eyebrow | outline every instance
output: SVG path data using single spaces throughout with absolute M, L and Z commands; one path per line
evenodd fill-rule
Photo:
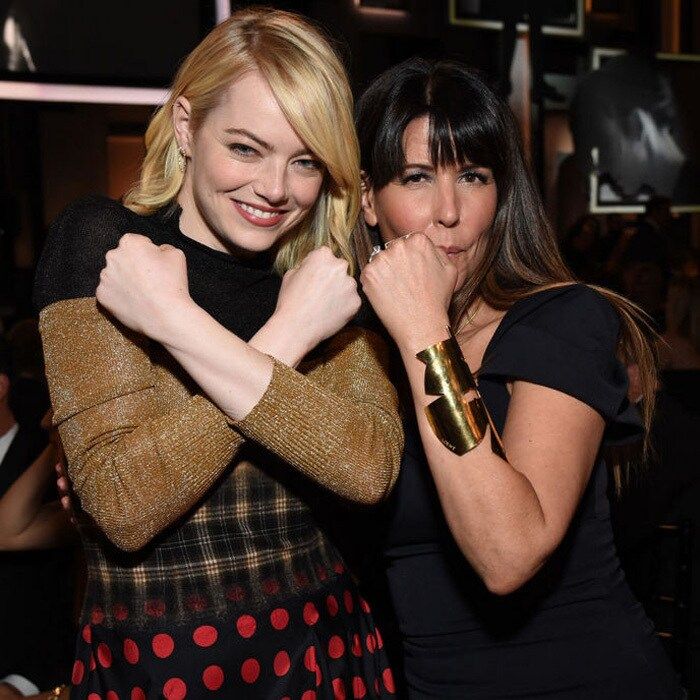
M 419 163 L 406 163 L 404 166 L 404 170 L 412 168 L 419 168 L 431 170 L 434 170 L 434 166 L 430 163 L 426 162 L 421 162 Z
M 268 151 L 275 151 L 274 147 L 253 133 L 245 129 L 233 127 L 225 129 L 225 133 L 233 135 L 243 135 L 250 139 Z M 307 148 L 303 148 L 291 155 L 295 158 L 303 155 L 313 155 L 311 151 Z
M 272 146 L 265 141 L 254 134 L 248 130 L 234 127 L 230 127 L 225 130 L 225 133 L 232 134 L 236 134 L 245 136 L 255 142 L 262 147 L 268 150 L 273 150 Z
M 433 163 L 421 162 L 417 163 L 406 163 L 403 169 L 406 170 L 412 168 L 420 168 L 428 170 L 435 170 Z M 489 169 L 489 166 L 481 165 L 474 163 L 468 162 L 460 165 L 461 168 L 476 168 Z

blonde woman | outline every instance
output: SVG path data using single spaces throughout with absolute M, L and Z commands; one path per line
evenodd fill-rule
M 379 339 L 357 325 L 346 326 L 359 309 L 348 238 L 359 208 L 357 143 L 352 128 L 351 95 L 342 66 L 320 33 L 297 16 L 270 10 L 242 10 L 212 31 L 184 62 L 175 79 L 170 99 L 154 118 L 146 134 L 147 152 L 140 182 L 122 204 L 94 197 L 69 207 L 53 226 L 39 267 L 36 292 L 52 400 L 75 493 L 96 527 L 83 530 L 89 577 L 73 676 L 74 697 L 327 697 L 344 693 L 388 695 L 394 686 L 374 624 L 324 526 L 324 515 L 344 501 L 373 504 L 388 494 L 396 478 L 403 441 L 395 394 L 383 371 Z

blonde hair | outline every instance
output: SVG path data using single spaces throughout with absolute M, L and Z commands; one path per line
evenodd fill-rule
M 313 249 L 325 245 L 348 261 L 351 273 L 354 269 L 354 257 L 349 239 L 360 208 L 359 169 L 359 150 L 352 119 L 352 93 L 341 61 L 319 30 L 300 16 L 283 11 L 260 7 L 240 10 L 216 27 L 186 58 L 175 76 L 168 100 L 153 116 L 145 136 L 147 153 L 142 166 L 139 183 L 125 196 L 124 204 L 136 213 L 148 215 L 173 202 L 180 190 L 185 175 L 178 167 L 178 147 L 172 121 L 173 104 L 182 95 L 191 103 L 191 127 L 196 130 L 210 109 L 217 105 L 223 92 L 231 83 L 250 70 L 258 70 L 267 81 L 279 105 L 293 129 L 325 168 L 324 186 L 317 202 L 304 220 L 284 237 L 276 255 L 275 267 L 281 273 L 293 267 Z

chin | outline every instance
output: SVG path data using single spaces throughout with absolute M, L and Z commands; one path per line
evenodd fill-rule
M 279 238 L 277 237 L 271 237 L 258 234 L 252 233 L 249 235 L 243 236 L 239 235 L 226 237 L 227 243 L 233 247 L 252 254 L 262 253 L 271 249 L 275 244 Z
M 271 228 L 257 227 L 246 221 L 237 221 L 233 222 L 229 219 L 225 226 L 220 229 L 220 238 L 234 247 L 252 252 L 262 252 L 271 248 L 285 233 L 279 228 Z

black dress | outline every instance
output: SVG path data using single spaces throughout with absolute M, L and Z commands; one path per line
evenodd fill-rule
M 682 692 L 648 619 L 628 588 L 615 551 L 610 523 L 606 467 L 602 459 L 597 462 L 584 495 L 562 544 L 537 576 L 514 594 L 499 597 L 490 593 L 458 549 L 448 531 L 415 425 L 407 427 L 404 462 L 389 513 L 390 522 L 386 547 L 388 583 L 402 637 L 406 681 L 410 698 L 626 698 L 638 700 L 682 697 Z M 519 379 L 560 390 L 594 407 L 607 421 L 605 440 L 620 440 L 640 434 L 639 414 L 627 401 L 627 373 L 614 355 L 619 329 L 618 315 L 606 300 L 588 287 L 576 285 L 540 292 L 516 303 L 506 314 L 488 346 L 478 375 L 480 389 L 499 431 L 503 429 L 509 402 L 506 381 Z

